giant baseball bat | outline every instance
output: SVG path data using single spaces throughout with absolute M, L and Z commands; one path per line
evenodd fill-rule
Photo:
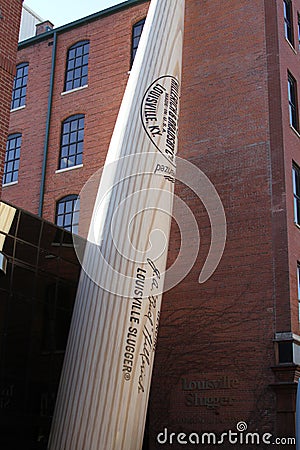
M 157 335 L 171 220 L 176 162 L 179 104 L 181 77 L 184 10 L 184 0 L 152 0 L 150 6 L 142 35 L 115 126 L 92 215 L 87 244 L 82 262 L 83 269 L 81 273 L 48 447 L 52 450 L 139 450 L 142 446 L 154 355 Z

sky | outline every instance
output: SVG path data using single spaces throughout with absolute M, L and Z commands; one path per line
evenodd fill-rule
M 49 0 L 24 0 L 24 4 L 30 8 L 44 20 L 49 20 L 57 27 L 81 18 L 125 1 L 126 0 Z

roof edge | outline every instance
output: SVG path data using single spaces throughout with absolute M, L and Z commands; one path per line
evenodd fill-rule
M 18 50 L 39 42 L 50 38 L 56 33 L 62 33 L 70 30 L 77 27 L 88 23 L 112 14 L 116 13 L 136 5 L 148 2 L 150 0 L 127 0 L 121 3 L 92 14 L 82 18 L 66 24 L 52 30 L 19 42 L 18 46 Z

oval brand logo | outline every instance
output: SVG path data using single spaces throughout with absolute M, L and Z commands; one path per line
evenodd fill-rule
M 175 157 L 177 146 L 178 123 L 179 103 L 179 82 L 174 76 L 166 75 L 157 79 L 149 86 L 144 95 L 141 107 L 141 118 L 143 126 L 150 140 L 163 156 L 175 167 Z

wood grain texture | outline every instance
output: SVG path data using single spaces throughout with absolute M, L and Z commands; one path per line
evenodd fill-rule
M 177 141 L 184 12 L 184 0 L 152 0 L 142 36 L 120 110 L 110 145 L 95 204 L 89 232 L 89 240 L 82 262 L 83 268 L 80 279 L 57 401 L 48 448 L 54 450 L 141 450 L 142 444 L 158 326 L 172 210 Z

